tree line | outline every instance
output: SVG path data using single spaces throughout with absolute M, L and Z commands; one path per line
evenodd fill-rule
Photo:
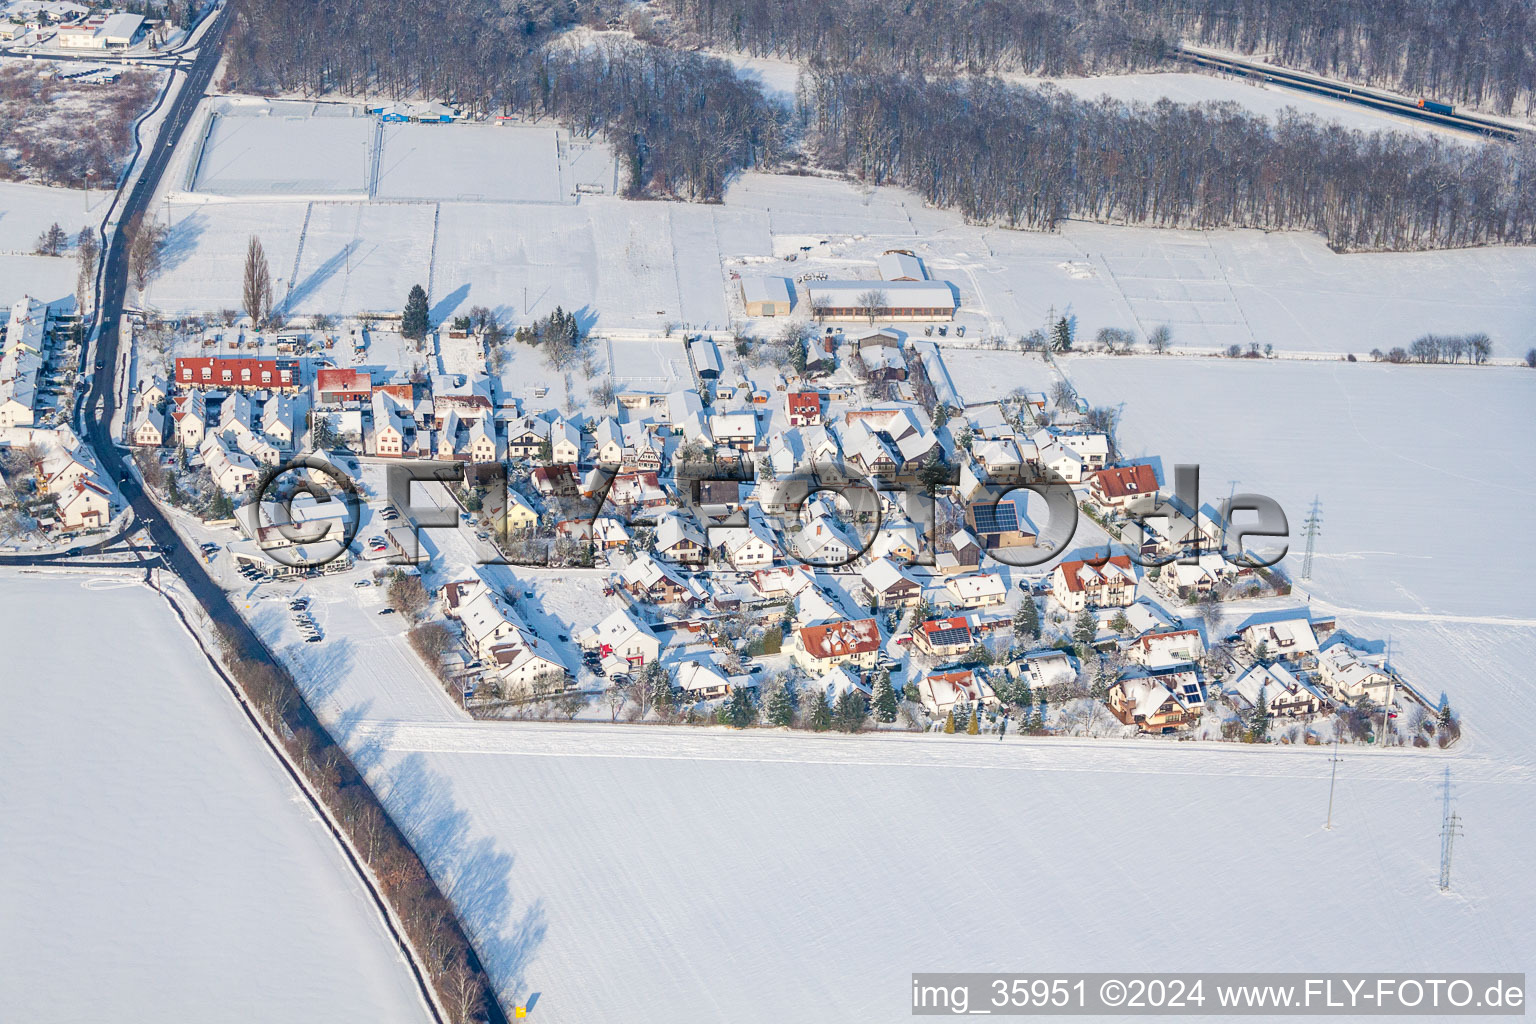
M 736 49 L 759 55 L 873 64 L 905 71 L 952 70 L 975 74 L 1004 70 L 1052 76 L 1135 70 L 1165 63 L 1179 39 L 1248 54 L 1266 54 L 1279 64 L 1347 80 L 1507 114 L 1529 114 L 1536 106 L 1536 50 L 1526 42 L 1536 37 L 1536 6 L 1525 0 L 1179 0 L 910 0 L 897 11 L 877 0 L 665 0 L 679 41 Z
M 309 0 L 261 0 L 236 9 L 224 88 L 259 94 L 291 92 L 353 96 L 428 96 L 442 99 L 470 115 L 519 114 L 533 118 L 552 117 L 581 137 L 604 134 L 620 161 L 625 193 L 718 202 L 732 173 L 772 161 L 780 150 L 782 113 L 725 61 L 693 53 L 626 40 L 583 46 L 543 45 L 553 28 L 598 19 L 617 5 L 603 0 L 563 3 L 520 3 L 512 14 L 489 5 L 432 0 L 349 0 L 324 19 L 315 19 Z
M 1536 195 L 1528 169 L 1536 165 L 1533 144 L 1472 146 L 1402 133 L 1362 134 L 1288 110 L 1272 122 L 1229 103 L 1130 105 L 1008 85 L 993 79 L 938 79 L 912 74 L 844 68 L 813 60 L 799 87 L 808 147 L 815 162 L 867 182 L 909 187 L 934 205 L 957 209 L 970 221 L 1049 231 L 1067 217 L 1153 226 L 1314 230 L 1342 251 L 1416 249 L 1530 242 L 1536 237 Z

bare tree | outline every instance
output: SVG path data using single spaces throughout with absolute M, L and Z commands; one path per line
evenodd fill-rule
M 168 238 L 168 229 L 151 218 L 140 216 L 129 227 L 129 266 L 136 288 L 142 293 L 153 278 L 159 274 L 163 267 L 164 255 Z
M 855 301 L 864 310 L 869 323 L 873 325 L 887 309 L 890 304 L 886 290 L 873 288 L 860 293 Z
M 89 228 L 82 228 L 76 239 L 76 251 L 78 266 L 76 288 L 77 307 L 83 314 L 89 305 L 94 291 L 94 284 L 99 253 L 99 245 L 95 231 Z
M 272 311 L 273 289 L 268 261 L 261 243 L 257 235 L 252 235 L 249 239 L 243 274 L 243 306 L 254 327 L 261 329 Z
M 35 252 L 40 255 L 59 256 L 69 241 L 68 233 L 56 222 L 40 235 L 35 248 Z

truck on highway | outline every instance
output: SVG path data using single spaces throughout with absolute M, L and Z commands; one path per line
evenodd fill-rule
M 1453 105 L 1430 100 L 1421 97 L 1416 105 L 1420 108 L 1432 112 L 1447 115 L 1453 113 L 1454 108 Z

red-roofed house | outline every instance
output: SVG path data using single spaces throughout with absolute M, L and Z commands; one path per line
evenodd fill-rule
M 916 629 L 917 646 L 928 653 L 940 657 L 947 657 L 969 651 L 977 640 L 967 619 L 962 617 L 927 620 Z
M 1094 474 L 1090 482 L 1090 492 L 1095 503 L 1104 508 L 1124 508 L 1140 499 L 1154 498 L 1159 487 L 1153 466 L 1143 464 L 1103 469 Z
M 790 424 L 795 427 L 817 425 L 822 421 L 821 405 L 821 395 L 817 392 L 787 392 L 786 401 L 787 411 Z
M 1052 596 L 1068 612 L 1076 613 L 1087 607 L 1125 607 L 1134 603 L 1136 596 L 1136 575 L 1129 556 L 1113 556 L 1103 566 L 1095 567 L 1084 561 L 1061 562 L 1052 573 Z
M 370 402 L 372 393 L 371 375 L 366 371 L 349 368 L 324 368 L 317 371 L 316 388 L 321 404 L 342 404 L 350 402 Z
M 875 668 L 881 645 L 879 630 L 874 618 L 853 621 L 842 621 L 803 627 L 797 633 L 797 639 L 791 653 L 793 658 L 811 670 L 822 671 L 838 665 L 851 665 L 868 669 Z
M 957 704 L 970 706 L 978 703 L 991 710 L 998 710 L 1001 705 L 992 688 L 969 668 L 930 673 L 919 681 L 918 688 L 924 708 L 934 716 L 946 716 Z
M 209 357 L 180 357 L 176 359 L 176 383 L 184 388 L 256 389 L 295 390 L 299 383 L 299 363 L 292 359 L 221 356 Z

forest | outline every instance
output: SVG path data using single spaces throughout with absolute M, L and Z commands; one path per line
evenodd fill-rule
M 844 64 L 864 62 L 894 70 L 947 70 L 974 74 L 1005 71 L 1054 76 L 1133 70 L 1166 63 L 1169 48 L 1180 40 L 1251 54 L 1266 54 L 1282 65 L 1497 113 L 1527 116 L 1536 108 L 1536 6 L 1528 0 L 1077 0 L 912 0 L 896 6 L 877 0 L 664 0 L 679 41 L 797 59 L 819 58 Z
M 904 186 L 974 222 L 1047 230 L 1067 218 L 1162 226 L 1312 230 L 1341 251 L 1422 249 L 1536 241 L 1533 144 L 1474 143 L 1400 132 L 1365 134 L 1290 112 L 1270 121 L 1230 104 L 1125 104 L 1008 84 L 983 70 L 1066 72 L 1157 64 L 1185 28 L 1205 42 L 1303 50 L 1319 70 L 1339 72 L 1346 49 L 1322 42 L 1352 25 L 1357 78 L 1383 74 L 1392 54 L 1417 53 L 1413 75 L 1434 75 L 1437 96 L 1470 90 L 1478 97 L 1527 95 L 1522 46 L 1504 47 L 1519 58 L 1476 60 L 1487 12 L 1456 21 L 1457 4 L 1391 3 L 1403 18 L 1371 17 L 1353 0 L 1329 8 L 1304 0 L 1230 5 L 1202 20 L 1196 1 L 1164 8 L 1147 0 L 912 1 L 896 19 L 870 1 L 667 0 L 672 19 L 638 18 L 613 1 L 343 0 L 324 23 L 305 15 L 310 0 L 251 0 L 240 6 L 224 86 L 244 92 L 441 98 L 471 115 L 508 114 L 553 118 L 580 135 L 603 135 L 619 156 L 626 195 L 719 202 L 732 177 L 743 170 L 835 170 L 865 182 Z M 720 58 L 619 33 L 582 36 L 564 30 L 626 25 L 647 39 L 720 45 L 801 58 L 804 68 L 795 110 L 782 109 Z M 1491 0 L 1517 24 L 1526 24 L 1523 5 Z M 1494 87 L 1488 76 L 1510 67 L 1513 85 Z M 1429 46 L 1437 32 L 1457 41 L 1455 47 Z
M 936 80 L 897 73 L 873 74 L 814 65 L 801 86 L 813 162 L 870 183 L 906 186 L 937 206 L 958 209 L 969 221 L 1048 230 L 1067 217 L 1155 226 L 1299 229 L 1318 231 L 1339 251 L 1398 250 L 1536 241 L 1536 189 L 1532 188 L 1533 146 L 1471 145 L 1403 133 L 1363 134 L 1288 111 L 1274 123 L 1231 104 L 1122 104 L 1008 86 L 991 79 Z

